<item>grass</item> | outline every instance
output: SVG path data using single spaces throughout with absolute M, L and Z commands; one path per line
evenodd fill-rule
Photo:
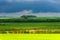
M 60 40 L 60 34 L 0 34 L 0 40 Z
M 60 29 L 60 22 L 43 22 L 39 23 L 0 23 L 0 29 L 10 29 L 14 28 L 26 30 L 27 29 L 38 29 L 36 30 L 43 29 Z

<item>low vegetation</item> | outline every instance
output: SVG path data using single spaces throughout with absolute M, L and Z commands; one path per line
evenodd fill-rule
M 27 33 L 29 33 L 29 30 L 36 30 L 34 31 L 39 30 L 53 30 L 51 31 L 55 30 L 59 30 L 59 31 L 55 32 L 57 31 L 54 31 L 54 33 L 60 33 L 60 23 L 60 18 L 56 18 L 55 16 L 55 18 L 43 17 L 42 18 L 33 16 L 33 18 L 29 16 L 27 19 L 24 19 L 24 17 L 20 18 L 16 18 L 8 19 L 0 19 L 0 32 L 1 30 L 4 34 L 6 30 L 7 31 L 10 31 L 8 32 L 13 31 L 16 33 L 16 31 L 19 31 L 19 33 L 22 29 L 22 32 Z M 41 32 L 45 33 L 47 31 L 43 32 L 45 31 L 41 31 Z M 25 31 L 28 30 L 28 32 Z M 38 32 L 37 31 L 37 33 L 38 33 Z M 40 33 L 40 32 L 39 31 L 39 33 Z

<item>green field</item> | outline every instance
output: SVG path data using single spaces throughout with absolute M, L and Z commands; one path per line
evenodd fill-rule
M 35 30 L 37 34 L 38 33 L 45 33 L 45 32 L 50 33 L 60 33 L 60 17 L 32 17 L 34 18 L 30 17 L 26 17 L 28 18 L 23 17 L 19 18 L 21 17 L 17 18 L 13 18 L 5 19 L 0 19 L 0 33 L 6 33 L 7 30 L 9 34 L 10 33 L 11 33 L 12 30 L 14 33 L 18 33 L 18 30 L 20 33 L 22 29 L 22 32 L 27 33 L 31 33 L 30 30 Z M 42 32 L 41 31 L 42 29 Z M 43 32 L 43 30 L 44 30 L 44 31 Z
M 60 34 L 0 34 L 0 40 L 60 40 Z
M 32 29 L 38 29 L 36 30 L 45 29 L 60 29 L 60 22 L 43 22 L 35 23 L 31 22 L 33 23 L 0 23 L 0 29 L 13 29 L 13 28 L 25 30 Z

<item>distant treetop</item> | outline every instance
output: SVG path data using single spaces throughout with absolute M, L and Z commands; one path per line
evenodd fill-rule
M 23 17 L 37 17 L 33 15 L 22 15 L 24 16 L 20 16 Z

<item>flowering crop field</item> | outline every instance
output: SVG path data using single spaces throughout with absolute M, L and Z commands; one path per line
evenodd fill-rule
M 60 34 L 0 34 L 0 40 L 60 40 Z

